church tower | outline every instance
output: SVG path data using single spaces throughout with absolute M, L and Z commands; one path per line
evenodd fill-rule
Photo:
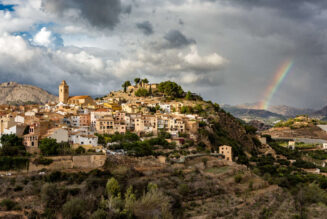
M 69 96 L 69 87 L 64 79 L 59 86 L 59 102 L 66 104 L 67 104 Z

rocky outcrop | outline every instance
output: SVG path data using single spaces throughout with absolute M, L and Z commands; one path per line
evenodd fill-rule
M 0 104 L 21 104 L 32 103 L 43 104 L 52 101 L 57 101 L 58 99 L 59 98 L 42 89 L 35 86 L 22 84 L 19 84 L 15 82 L 8 82 L 0 84 Z

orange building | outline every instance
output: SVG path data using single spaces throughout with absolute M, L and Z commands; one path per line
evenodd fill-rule
M 80 114 L 79 117 L 80 121 L 79 122 L 80 126 L 90 126 L 91 123 L 90 114 Z

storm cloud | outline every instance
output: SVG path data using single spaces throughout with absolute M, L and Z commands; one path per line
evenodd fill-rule
M 169 32 L 165 34 L 164 39 L 167 41 L 167 45 L 166 43 L 165 47 L 170 48 L 182 48 L 192 44 L 195 44 L 196 42 L 194 39 L 188 38 L 178 30 L 170 30 Z
M 149 35 L 153 34 L 154 30 L 153 32 L 153 28 L 152 24 L 148 21 L 143 21 L 145 22 L 138 23 L 137 22 L 136 27 L 142 31 L 144 35 Z
M 67 14 L 72 14 L 77 13 L 76 17 L 77 16 L 88 21 L 90 24 L 100 28 L 108 28 L 113 29 L 119 21 L 119 15 L 123 12 L 131 13 L 131 6 L 124 8 L 122 6 L 120 0 L 91 0 L 93 1 L 85 0 L 43 0 L 42 5 L 46 11 L 56 14 L 60 16 Z

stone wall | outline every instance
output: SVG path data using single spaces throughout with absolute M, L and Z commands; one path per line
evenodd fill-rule
M 106 155 L 83 155 L 79 156 L 60 156 L 46 157 L 46 158 L 51 159 L 54 161 L 49 165 L 37 165 L 33 164 L 33 160 L 30 161 L 28 171 L 31 172 L 35 171 L 39 171 L 43 169 L 52 170 L 61 170 L 65 169 L 82 168 L 80 169 L 87 168 L 98 168 L 103 166 L 106 160 Z

